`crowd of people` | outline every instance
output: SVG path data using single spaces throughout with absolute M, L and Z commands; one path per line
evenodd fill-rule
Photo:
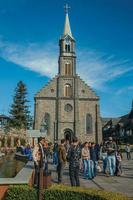
M 93 142 L 87 142 L 82 143 L 77 140 L 79 139 L 75 137 L 71 142 L 68 140 L 62 139 L 60 143 L 56 142 L 52 145 L 51 143 L 49 146 L 45 138 L 40 138 L 39 143 L 35 147 L 33 151 L 33 157 L 35 168 L 35 185 L 38 185 L 38 176 L 40 168 L 43 168 L 45 175 L 48 173 L 48 160 L 49 158 L 53 159 L 53 163 L 56 168 L 58 177 L 58 184 L 62 183 L 62 178 L 64 170 L 67 164 L 69 167 L 69 174 L 70 178 L 71 186 L 80 186 L 79 174 L 82 174 L 85 179 L 95 179 L 97 172 L 101 172 L 108 176 L 121 176 L 122 172 L 122 164 L 121 166 L 122 158 L 122 154 L 112 137 L 109 137 L 107 141 L 101 143 L 100 145 Z M 130 153 L 131 149 L 128 143 L 125 149 L 127 155 L 127 159 L 131 159 L 131 155 Z

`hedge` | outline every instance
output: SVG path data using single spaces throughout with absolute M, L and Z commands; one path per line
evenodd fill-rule
M 102 190 L 97 190 L 84 188 L 78 187 L 79 188 L 74 187 L 59 185 L 53 185 L 53 186 L 46 190 L 45 189 L 43 195 L 45 200 L 128 200 L 128 197 L 124 195 L 116 193 L 104 191 Z
M 79 188 L 74 187 L 59 185 L 54 185 L 48 189 L 43 190 L 43 199 L 46 200 L 128 200 L 128 197 L 124 195 L 116 193 L 99 190 L 90 189 L 78 187 Z M 7 192 L 6 199 L 7 200 L 37 200 L 37 190 L 28 186 L 20 185 L 18 186 L 10 186 Z
M 18 185 L 14 186 L 9 186 L 9 188 L 6 195 L 6 200 L 37 200 L 37 190 L 26 185 Z

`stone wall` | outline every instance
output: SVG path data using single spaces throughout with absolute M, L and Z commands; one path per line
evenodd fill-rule
M 34 129 L 36 130 L 40 130 L 42 120 L 44 117 L 45 113 L 49 113 L 50 115 L 50 127 L 48 139 L 53 141 L 54 130 L 55 114 L 56 102 L 57 101 L 53 100 L 48 99 L 50 100 L 42 99 L 37 99 L 36 108 L 35 108 L 36 110 L 35 125 Z
M 39 130 L 40 130 L 42 120 L 46 112 L 50 114 L 50 133 L 48 137 L 49 140 L 53 142 L 54 140 L 54 133 L 56 130 L 57 124 L 57 120 L 58 122 L 58 139 L 60 139 L 64 138 L 64 130 L 66 129 L 70 129 L 74 132 L 74 128 L 75 126 L 76 133 L 73 134 L 76 134 L 83 141 L 87 140 L 97 142 L 101 142 L 102 138 L 102 127 L 100 118 L 99 99 L 99 98 L 95 93 L 79 76 L 71 77 L 56 76 L 50 83 L 48 83 L 46 87 L 41 90 L 37 94 L 35 98 L 35 125 L 34 129 Z M 86 115 L 87 113 L 91 114 L 93 122 L 92 127 L 92 133 L 88 134 L 86 134 Z M 66 83 L 71 84 L 71 85 L 73 89 L 73 94 L 71 98 L 64 97 L 64 86 Z M 70 104 L 73 108 L 71 112 L 66 112 L 64 109 L 66 104 Z M 51 93 L 51 89 L 54 89 L 53 93 Z M 58 92 L 57 90 L 58 87 Z

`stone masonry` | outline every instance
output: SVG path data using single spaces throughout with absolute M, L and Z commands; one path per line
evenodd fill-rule
M 99 98 L 96 94 L 76 73 L 76 64 L 75 45 L 75 41 L 72 35 L 69 22 L 68 13 L 66 13 L 65 26 L 63 35 L 59 41 L 60 52 L 59 57 L 59 67 L 58 74 L 46 85 L 36 94 L 35 99 L 35 118 L 34 129 L 40 130 L 42 122 L 46 121 L 47 125 L 47 136 L 50 141 L 59 140 L 65 137 L 67 139 L 71 140 L 75 135 L 82 141 L 88 141 L 101 142 L 102 138 L 102 130 L 100 114 L 99 103 Z M 49 118 L 45 117 L 46 112 Z

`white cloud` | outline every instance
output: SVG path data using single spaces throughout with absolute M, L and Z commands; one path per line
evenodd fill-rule
M 128 90 L 133 90 L 133 86 L 130 86 L 129 85 Z
M 0 41 L 0 57 L 4 58 L 6 60 L 14 63 L 20 65 L 20 66 L 30 70 L 34 71 L 51 78 L 52 77 L 57 73 L 58 67 L 58 45 L 56 44 L 49 43 L 44 45 L 40 44 L 31 43 L 29 44 L 24 44 L 22 45 L 10 43 L 5 41 L 1 38 Z M 108 81 L 115 79 L 120 76 L 128 72 L 133 71 L 133 66 L 131 61 L 129 60 L 124 60 L 118 61 L 116 60 L 114 55 L 109 56 L 105 54 L 101 53 L 96 52 L 98 51 L 92 50 L 84 49 L 79 49 L 77 52 L 77 71 L 84 80 L 91 86 L 95 88 L 99 88 L 99 89 L 104 87 Z
M 100 88 L 104 87 L 106 82 L 110 81 L 117 78 L 117 77 L 121 76 L 126 73 L 130 71 L 133 71 L 133 63 L 129 60 L 125 60 L 117 61 L 113 55 L 109 56 L 105 55 L 107 54 L 98 53 L 95 51 L 80 51 L 83 52 L 79 54 L 79 71 L 82 77 L 91 85 L 96 88 Z
M 124 87 L 118 90 L 117 90 L 115 94 L 118 95 L 125 94 L 126 93 L 127 95 L 127 92 L 133 91 L 133 86 L 126 86 L 128 87 Z
M 27 69 L 40 73 L 41 75 L 45 75 L 49 77 L 51 77 L 55 75 L 56 72 L 57 74 L 57 51 L 55 47 L 55 46 L 50 43 L 44 46 L 43 45 L 39 45 L 32 43 L 31 45 L 31 43 L 27 45 L 21 45 L 13 44 L 6 42 L 0 42 L 0 56 L 8 61 L 12 62 L 21 66 Z

